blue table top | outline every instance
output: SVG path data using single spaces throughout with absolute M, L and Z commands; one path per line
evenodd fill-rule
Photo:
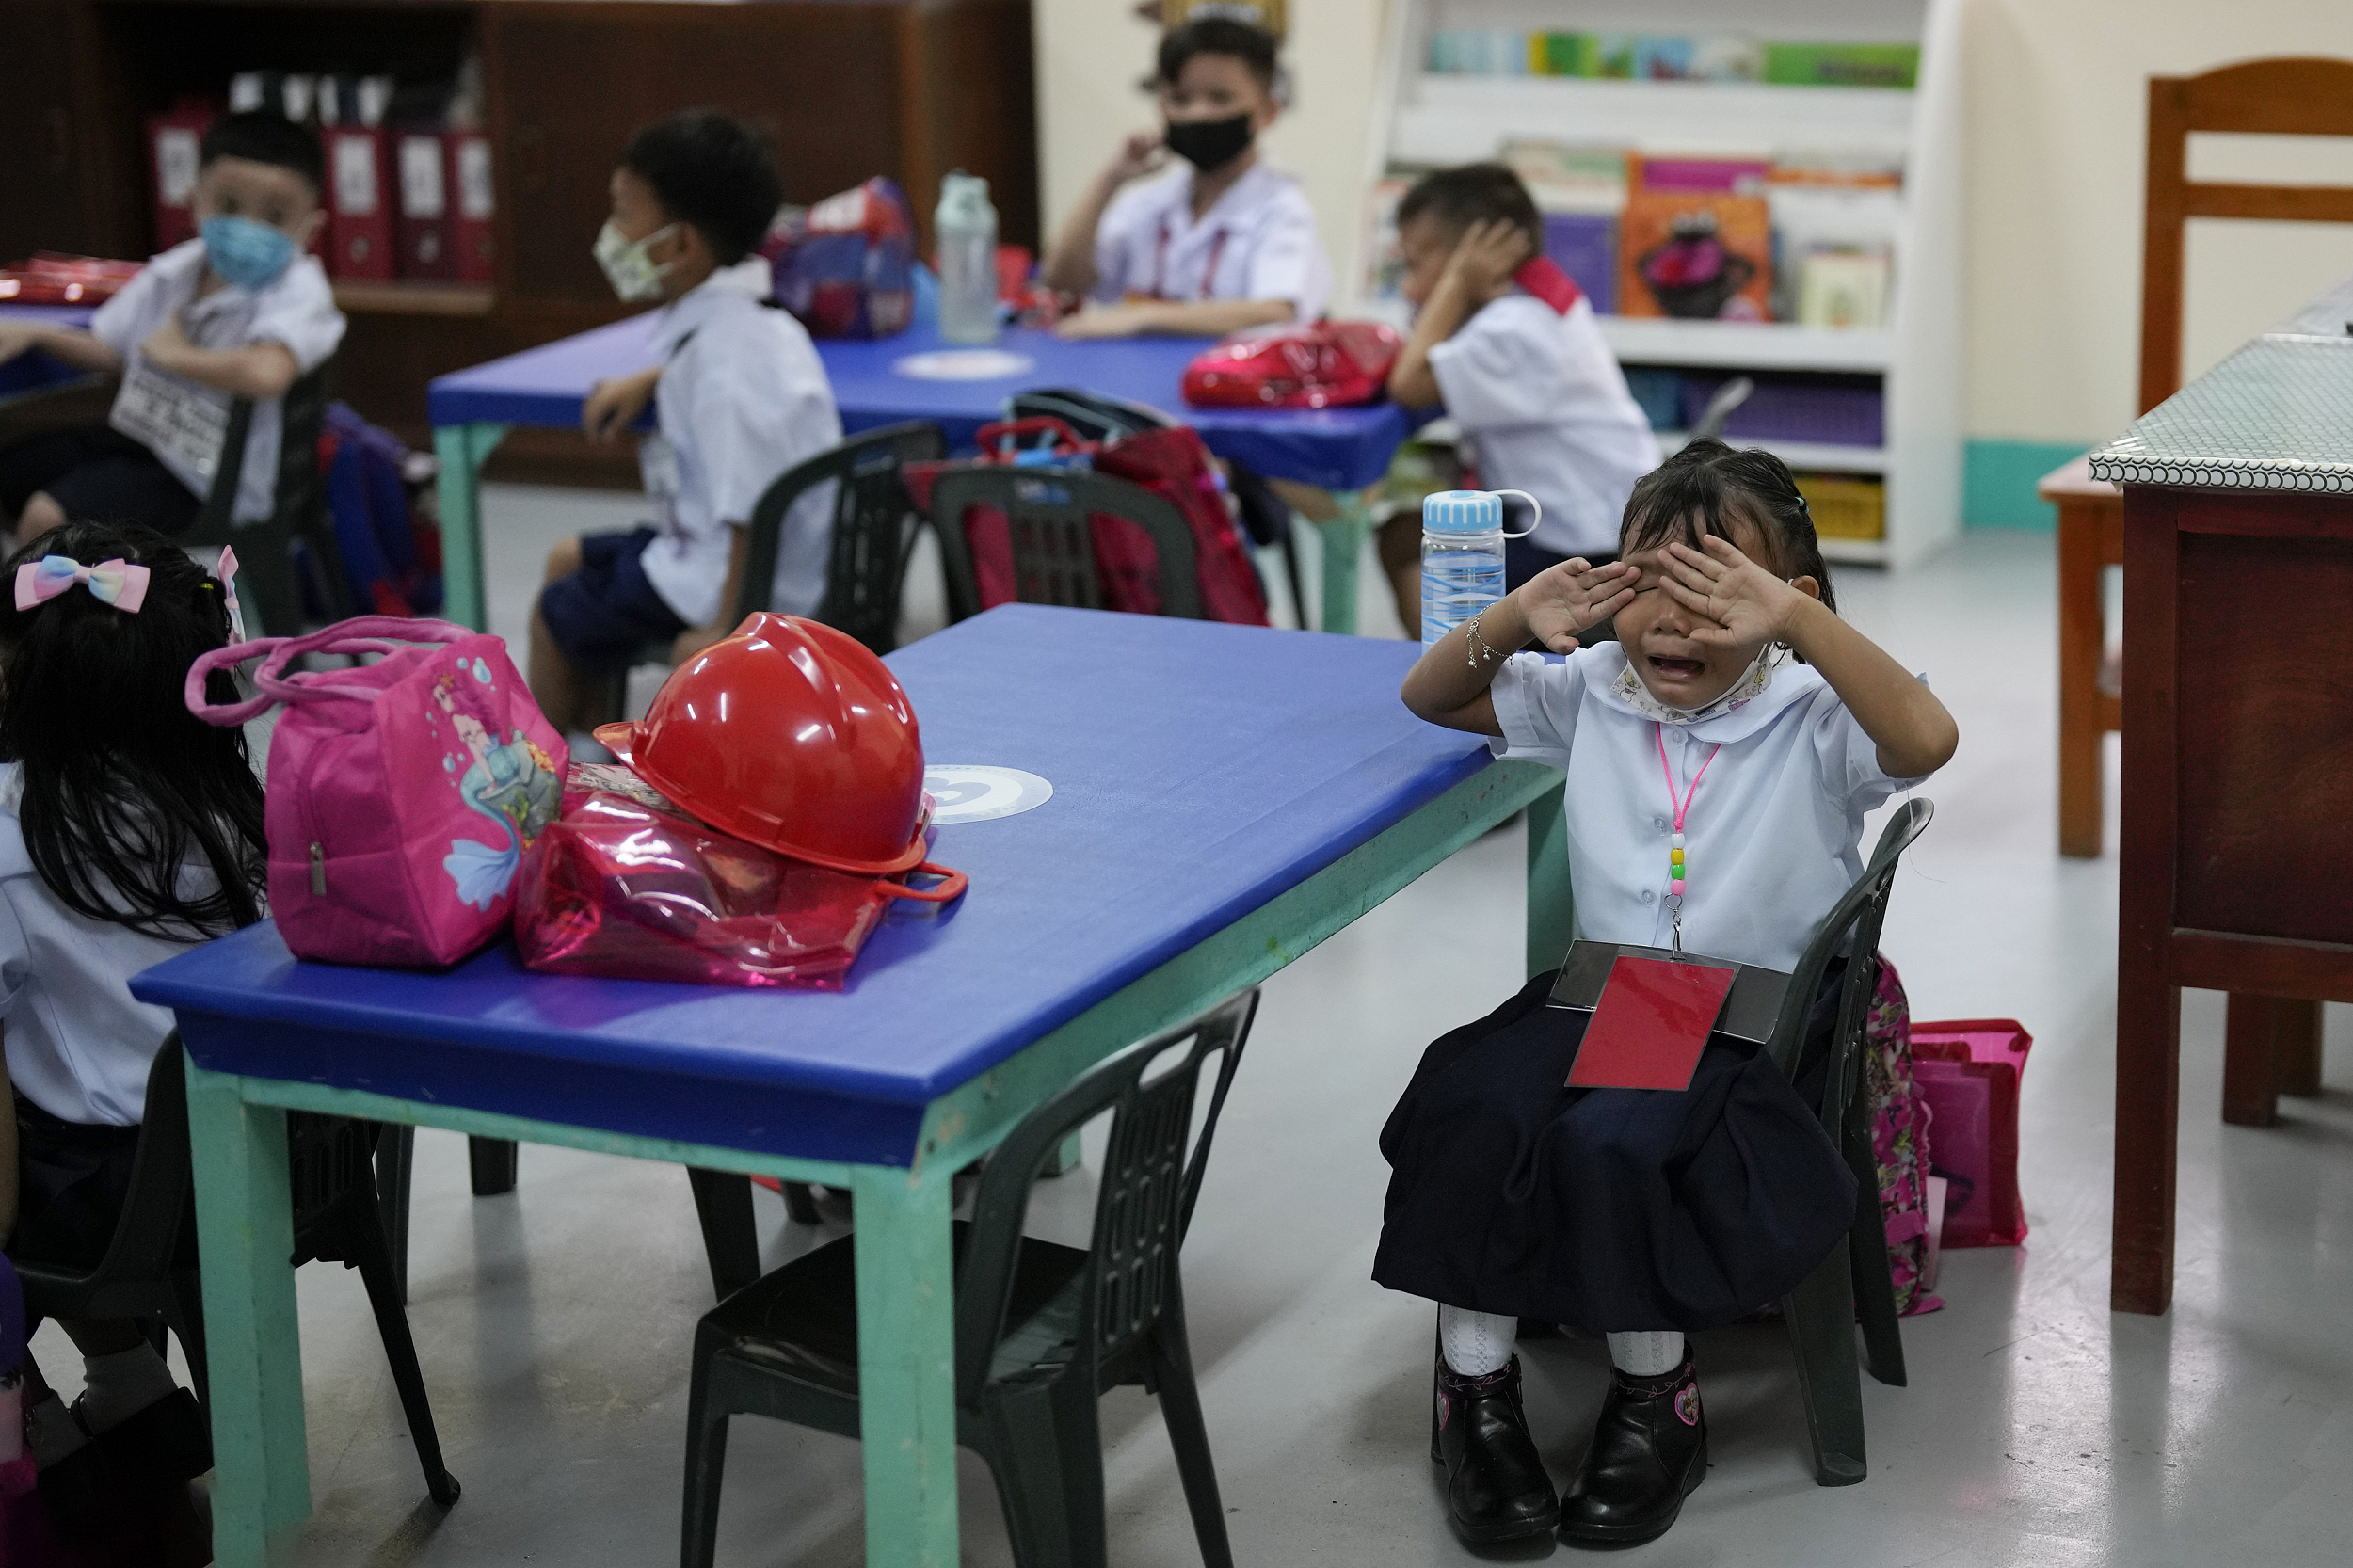
M 37 350 L 0 365 L 0 397 L 78 378 L 82 374 Z M 77 305 L 33 305 L 0 302 L 0 318 L 30 318 L 49 325 L 87 328 L 95 307 Z
M 955 446 L 968 447 L 979 425 L 998 419 L 1009 393 L 1038 387 L 1078 387 L 1149 405 L 1194 425 L 1213 452 L 1267 474 L 1337 490 L 1360 488 L 1382 477 L 1396 448 L 1416 424 L 1417 417 L 1388 402 L 1334 410 L 1189 408 L 1178 394 L 1182 369 L 1210 340 L 1185 338 L 1067 341 L 1038 330 L 1010 329 L 992 347 L 1028 360 L 1028 367 L 1006 376 L 971 380 L 926 379 L 895 369 L 909 357 L 964 346 L 943 343 L 929 326 L 895 337 L 871 341 L 823 339 L 816 344 L 848 432 L 914 418 L 939 422 Z M 577 427 L 584 397 L 597 380 L 643 369 L 656 361 L 649 344 L 652 312 L 434 380 L 430 387 L 430 418 L 436 426 L 482 422 L 525 426 Z
M 531 974 L 505 943 L 445 973 L 365 969 L 296 962 L 268 922 L 193 951 L 136 978 L 135 995 L 180 1009 L 183 1035 L 199 1064 L 215 1070 L 329 1084 L 589 1127 L 816 1159 L 905 1163 L 924 1102 L 979 1075 L 1106 997 L 1291 888 L 1488 764 L 1483 741 L 1414 720 L 1395 694 L 1418 648 L 1402 643 L 1016 604 L 984 614 L 890 656 L 918 712 L 930 761 L 1020 767 L 1052 782 L 1053 798 L 1020 816 L 938 828 L 934 858 L 969 872 L 972 890 L 942 916 L 904 906 L 870 941 L 844 993 L 778 992 Z

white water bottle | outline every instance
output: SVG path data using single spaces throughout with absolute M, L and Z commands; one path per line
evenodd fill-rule
M 939 330 L 941 338 L 954 343 L 984 344 L 995 341 L 999 328 L 998 292 L 996 263 L 998 217 L 988 199 L 987 180 L 957 171 L 945 175 L 934 222 L 939 274 Z
M 1450 490 L 1431 494 L 1422 503 L 1422 641 L 1425 647 L 1439 641 L 1454 628 L 1499 600 L 1505 594 L 1505 540 L 1533 532 L 1535 519 L 1527 529 L 1507 536 L 1503 528 L 1502 495 L 1518 495 L 1541 517 L 1541 504 L 1525 491 Z

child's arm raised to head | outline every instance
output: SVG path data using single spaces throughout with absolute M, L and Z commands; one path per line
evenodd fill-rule
M 1041 267 L 1042 280 L 1052 289 L 1082 295 L 1092 292 L 1098 280 L 1096 259 L 1097 233 L 1103 215 L 1123 184 L 1160 168 L 1165 161 L 1160 132 L 1144 130 L 1126 136 L 1117 153 L 1091 184 L 1050 246 Z
M 1509 287 L 1512 275 L 1529 259 L 1528 237 L 1514 225 L 1498 220 L 1473 223 L 1459 238 L 1439 279 L 1415 320 L 1413 330 L 1393 366 L 1386 385 L 1392 400 L 1408 407 L 1425 408 L 1440 404 L 1444 399 L 1429 360 L 1431 349 L 1450 338 L 1465 320 Z
M 1579 647 L 1577 633 L 1614 616 L 1631 600 L 1637 569 L 1621 562 L 1592 568 L 1580 557 L 1550 568 L 1425 649 L 1400 690 L 1407 709 L 1428 722 L 1490 737 L 1502 735 L 1490 689 L 1504 658 L 1533 642 L 1563 655 Z
M 231 395 L 260 401 L 282 396 L 301 373 L 294 352 L 280 343 L 262 342 L 232 348 L 212 349 L 199 347 L 187 339 L 175 312 L 141 344 L 141 351 L 159 368 Z
M 1810 577 L 1785 584 L 1720 536 L 1705 536 L 1703 552 L 1677 541 L 1667 548 L 1668 567 L 1661 585 L 1701 621 L 1689 632 L 1693 641 L 1725 646 L 1785 642 L 1820 672 L 1876 745 L 1879 766 L 1893 778 L 1916 778 L 1932 773 L 1948 761 L 1958 746 L 1958 726 L 1940 700 L 1887 653 L 1821 603 L 1812 592 Z

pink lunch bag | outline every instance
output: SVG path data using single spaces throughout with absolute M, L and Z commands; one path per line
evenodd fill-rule
M 216 726 L 240 725 L 282 702 L 287 707 L 270 742 L 265 806 L 270 910 L 289 949 L 305 959 L 379 966 L 448 965 L 467 957 L 502 935 L 512 917 L 514 876 L 522 853 L 557 816 L 568 760 L 566 744 L 538 711 L 499 638 L 439 620 L 371 616 L 347 620 L 304 637 L 248 640 L 204 654 L 191 666 L 184 692 L 189 712 Z M 218 707 L 204 700 L 207 674 L 261 656 L 256 698 Z M 383 656 L 374 664 L 329 671 L 288 673 L 289 664 L 309 653 Z

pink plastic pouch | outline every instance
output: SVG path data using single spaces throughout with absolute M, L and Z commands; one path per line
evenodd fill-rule
M 1949 1182 L 1940 1246 L 1949 1248 L 2019 1245 L 2028 1233 L 2017 1183 L 2019 1088 L 2032 1037 L 2013 1019 L 1916 1022 L 1910 1031 L 1916 1100 L 1929 1111 L 1928 1140 L 1933 1173 Z
M 572 770 L 561 817 L 525 858 L 516 910 L 516 938 L 527 968 L 549 972 L 749 986 L 840 990 L 858 952 L 894 899 L 946 903 L 965 891 L 965 875 L 926 862 L 904 874 L 945 878 L 936 886 L 916 888 L 899 878 L 840 872 L 795 859 L 719 832 L 685 814 L 624 767 L 584 766 Z
M 568 754 L 565 743 L 541 715 L 500 638 L 438 620 L 371 616 L 351 619 L 300 638 L 261 638 L 208 652 L 191 665 L 184 695 L 190 712 L 216 727 L 241 724 L 280 704 L 286 708 L 271 739 L 265 805 L 270 910 L 290 950 L 305 959 L 377 966 L 449 965 L 471 955 L 504 932 L 513 911 L 513 881 L 523 855 L 557 816 Z M 208 673 L 258 657 L 255 698 L 232 705 L 210 705 L 203 692 Z M 328 671 L 290 672 L 292 662 L 312 653 L 376 658 L 376 663 Z

